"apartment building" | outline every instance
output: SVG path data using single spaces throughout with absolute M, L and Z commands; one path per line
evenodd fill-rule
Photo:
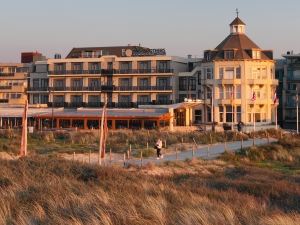
M 278 119 L 281 126 L 286 129 L 291 129 L 296 130 L 297 126 L 297 115 L 296 111 L 297 101 L 297 96 L 299 92 L 300 88 L 300 54 L 295 54 L 292 52 L 288 52 L 282 56 L 285 58 L 282 60 L 278 60 L 276 64 L 276 77 L 280 80 L 280 85 L 278 91 L 278 96 L 280 100 L 279 115 Z
M 44 106 L 42 105 L 47 106 L 49 101 L 49 87 L 48 68 L 47 61 L 36 61 L 32 66 L 31 72 L 29 76 L 28 91 L 27 91 L 29 102 L 29 104 Z
M 106 100 L 109 108 L 133 108 L 142 105 L 168 105 L 176 102 L 177 92 L 175 75 L 179 72 L 187 71 L 188 65 L 186 59 L 175 57 L 167 56 L 165 49 L 150 49 L 138 46 L 119 46 L 115 47 L 79 48 L 74 48 L 65 59 L 47 59 L 49 78 L 49 103 L 55 107 L 69 107 L 73 108 L 82 107 L 101 107 Z
M 29 69 L 28 65 L 20 63 L 0 63 L 0 107 L 2 103 L 3 104 L 16 105 L 24 104 L 27 97 L 26 91 L 27 87 L 27 80 Z

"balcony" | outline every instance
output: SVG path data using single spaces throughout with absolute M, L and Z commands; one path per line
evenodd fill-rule
M 0 103 L 8 103 L 9 100 L 7 99 L 0 99 Z
M 125 70 L 113 70 L 113 73 L 116 74 L 145 74 L 162 73 L 173 73 L 173 70 L 171 69 L 127 69 Z
M 0 77 L 11 77 L 15 75 L 15 73 L 0 73 Z
M 12 88 L 12 86 L 0 86 L 0 90 L 11 90 Z
M 49 89 L 52 91 L 101 91 L 101 87 L 99 86 L 91 86 L 89 87 L 79 86 L 77 87 L 50 87 Z
M 48 103 L 48 107 L 65 107 L 66 103 L 65 105 L 65 102 L 52 102 L 54 103 L 50 102 Z
M 250 85 L 264 85 L 269 83 L 269 80 L 267 79 L 247 79 L 247 83 Z
M 43 92 L 41 91 L 48 92 L 49 90 L 49 88 L 47 87 L 29 87 L 28 90 L 30 92 Z
M 116 91 L 171 91 L 173 90 L 172 86 L 113 86 L 113 90 Z
M 66 75 L 77 74 L 75 75 L 81 74 L 79 75 L 88 74 L 94 74 L 99 75 L 101 74 L 101 70 L 62 70 L 60 71 L 48 71 L 49 75 Z
M 97 108 L 105 106 L 104 105 L 104 103 L 102 102 L 89 102 L 85 104 L 87 105 L 85 106 L 92 108 Z

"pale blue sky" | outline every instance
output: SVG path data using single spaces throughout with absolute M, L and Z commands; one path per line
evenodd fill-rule
M 64 57 L 72 47 L 102 46 L 136 44 L 140 43 L 144 46 L 152 48 L 166 48 L 168 55 L 186 56 L 188 54 L 201 57 L 203 50 L 215 48 L 229 33 L 229 24 L 235 17 L 235 7 L 240 9 L 240 17 L 247 25 L 247 35 L 263 49 L 273 49 L 276 58 L 290 49 L 300 54 L 300 0 L 294 0 L 180 0 L 53 0 L 0 0 L 0 28 L 1 32 L 0 51 L 0 62 L 20 61 L 20 51 L 39 51 L 52 58 L 55 53 L 61 53 Z

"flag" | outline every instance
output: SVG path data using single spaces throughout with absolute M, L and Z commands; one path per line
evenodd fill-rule
M 275 91 L 273 100 L 274 104 L 277 104 L 278 103 L 278 99 L 276 91 Z
M 251 99 L 252 101 L 256 101 L 256 95 L 254 91 Z

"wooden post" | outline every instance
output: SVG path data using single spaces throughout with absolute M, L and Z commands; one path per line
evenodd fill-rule
M 243 150 L 243 137 L 241 137 L 241 150 Z
M 270 142 L 269 133 L 267 131 L 267 136 L 268 144 L 270 144 Z
M 194 146 L 192 146 L 192 158 L 194 158 L 195 153 Z
M 126 153 L 124 153 L 123 160 L 123 164 L 125 168 L 126 166 Z
M 91 162 L 91 151 L 89 151 L 89 165 Z
M 130 143 L 129 149 L 130 155 L 132 151 L 132 147 Z
M 255 146 L 255 132 L 253 132 L 253 146 Z
M 149 143 L 147 141 L 147 151 L 149 148 Z
M 127 151 L 127 157 L 128 161 L 130 158 L 130 153 L 131 152 Z
M 178 159 L 178 152 L 177 147 L 175 148 L 176 152 L 176 162 Z
M 109 154 L 110 161 L 110 165 L 112 162 L 112 149 L 110 147 L 110 156 Z
M 140 164 L 141 162 L 140 166 L 142 169 L 143 163 L 143 150 L 141 150 L 140 159 Z
M 209 157 L 209 156 L 210 152 L 209 154 L 210 150 L 210 145 L 208 145 L 207 148 L 207 157 Z
M 167 148 L 167 142 L 165 138 L 164 145 L 165 143 L 165 148 Z
M 212 136 L 210 132 L 210 143 L 212 146 Z

